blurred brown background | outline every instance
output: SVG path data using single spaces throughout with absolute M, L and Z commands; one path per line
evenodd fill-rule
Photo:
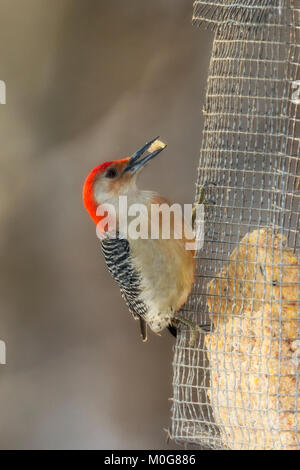
M 172 337 L 166 333 L 159 337 L 152 334 L 147 344 L 142 344 L 137 325 L 129 314 L 117 288 L 107 272 L 93 225 L 82 207 L 81 184 L 91 168 L 108 159 L 120 158 L 134 151 L 148 139 L 160 135 L 169 145 L 165 153 L 144 172 L 140 179 L 140 186 L 156 189 L 178 203 L 193 202 L 202 120 L 201 116 L 212 36 L 204 28 L 200 30 L 191 25 L 192 0 L 153 0 L 147 3 L 136 0 L 51 0 L 0 0 L 0 78 L 7 84 L 7 104 L 0 106 L 1 161 L 0 182 L 1 304 L 0 337 L 7 345 L 7 365 L 0 367 L 0 448 L 107 449 L 175 449 L 175 443 L 167 444 L 164 429 L 169 427 L 172 387 Z

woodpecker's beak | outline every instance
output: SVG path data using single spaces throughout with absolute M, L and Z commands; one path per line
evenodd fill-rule
M 138 150 L 131 156 L 129 161 L 123 172 L 124 173 L 128 171 L 129 171 L 133 174 L 134 174 L 143 167 L 152 159 L 158 155 L 166 146 L 159 148 L 156 150 L 150 153 L 143 158 L 139 160 L 139 159 L 154 143 L 158 138 L 159 137 L 156 137 Z

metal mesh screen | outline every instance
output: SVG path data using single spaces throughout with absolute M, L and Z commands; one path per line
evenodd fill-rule
M 199 162 L 198 189 L 207 181 L 213 181 L 218 185 L 208 190 L 208 199 L 213 199 L 217 204 L 206 205 L 205 236 L 204 248 L 197 254 L 197 273 L 193 291 L 183 310 L 184 315 L 200 324 L 211 322 L 211 332 L 200 337 L 196 346 L 190 346 L 190 332 L 182 329 L 175 346 L 171 437 L 178 441 L 206 448 L 226 449 L 300 449 L 300 297 L 299 218 L 300 180 L 299 134 L 300 70 L 299 56 L 300 0 L 221 1 L 195 1 L 193 23 L 207 22 L 215 31 L 204 112 L 205 120 Z

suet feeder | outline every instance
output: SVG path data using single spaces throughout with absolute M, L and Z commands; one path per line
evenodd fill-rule
M 208 189 L 209 197 L 216 203 L 206 206 L 204 247 L 197 254 L 197 275 L 192 293 L 184 308 L 183 314 L 199 324 L 211 322 L 211 331 L 206 335 L 201 334 L 197 345 L 190 346 L 190 332 L 182 329 L 175 345 L 171 437 L 182 444 L 191 444 L 199 448 L 230 449 L 300 449 L 300 235 L 300 155 L 300 112 L 300 0 L 199 0 L 194 3 L 193 24 L 213 28 L 214 38 L 208 77 L 197 186 L 198 190 L 208 181 L 214 181 L 217 185 Z

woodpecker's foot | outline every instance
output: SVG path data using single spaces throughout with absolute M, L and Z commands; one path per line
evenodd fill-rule
M 209 332 L 211 328 L 211 324 L 205 324 L 199 325 L 192 321 L 180 316 L 176 316 L 175 319 L 179 322 L 190 328 L 191 333 L 191 337 L 189 342 L 189 346 L 193 348 L 196 344 L 200 333 L 205 334 Z
M 210 199 L 206 199 L 206 188 L 210 186 L 216 186 L 216 183 L 211 181 L 206 181 L 201 187 L 199 193 L 198 199 L 195 203 L 192 212 L 192 227 L 194 230 L 194 226 L 196 218 L 196 212 L 197 206 L 202 204 L 205 205 L 216 205 L 215 201 Z
M 210 186 L 216 186 L 216 183 L 211 181 L 206 181 L 201 187 L 199 193 L 198 199 L 196 203 L 197 205 L 202 204 L 207 205 L 211 204 L 215 205 L 216 204 L 214 200 L 210 200 L 206 199 L 206 189 Z

